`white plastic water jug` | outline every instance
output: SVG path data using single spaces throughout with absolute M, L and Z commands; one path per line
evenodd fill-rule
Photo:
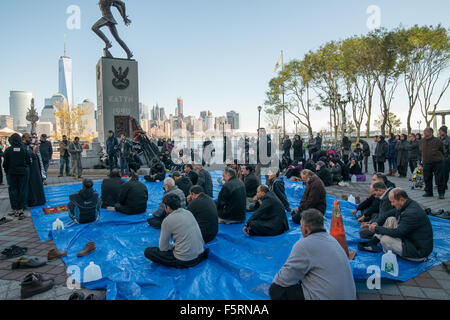
M 352 195 L 350 195 L 348 201 L 349 202 L 355 204 L 356 204 L 356 200 L 354 196 Z
M 64 230 L 64 224 L 59 218 L 57 219 L 56 220 L 52 225 L 52 229 L 55 230 Z
M 357 183 L 357 176 L 356 175 L 352 175 L 351 180 L 352 183 Z
M 102 279 L 102 274 L 100 266 L 96 265 L 94 262 L 90 262 L 90 264 L 84 269 L 83 276 L 83 281 L 84 283 L 96 281 Z
M 382 271 L 384 271 L 392 275 L 392 276 L 397 277 L 399 273 L 397 258 L 395 254 L 390 250 L 387 253 L 382 256 L 382 263 L 381 267 Z

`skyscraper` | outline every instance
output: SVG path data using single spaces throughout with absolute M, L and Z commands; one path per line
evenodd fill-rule
M 231 111 L 226 113 L 228 123 L 230 124 L 232 129 L 235 130 L 239 130 L 240 126 L 240 118 L 239 113 L 234 112 L 236 111 Z
M 59 64 L 59 91 L 66 99 L 70 107 L 73 107 L 74 100 L 73 97 L 73 82 L 72 63 L 72 59 L 66 55 L 66 50 L 64 50 L 64 56 L 60 57 Z
M 26 130 L 27 125 L 28 123 L 26 119 L 26 115 L 31 105 L 31 101 L 34 95 L 30 92 L 22 91 L 10 91 L 10 114 L 13 118 L 14 130 Z
M 183 105 L 183 100 L 179 97 L 177 100 L 177 113 L 176 115 L 181 118 L 183 118 L 184 114 Z

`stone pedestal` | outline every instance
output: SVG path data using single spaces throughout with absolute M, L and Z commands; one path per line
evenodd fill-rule
M 131 124 L 131 117 L 139 121 L 139 99 L 138 76 L 138 61 L 113 58 L 101 58 L 98 63 L 96 72 L 97 88 L 98 124 L 99 142 L 105 143 L 108 136 L 108 131 L 111 130 L 115 132 L 117 138 L 122 133 L 131 138 L 133 134 Z

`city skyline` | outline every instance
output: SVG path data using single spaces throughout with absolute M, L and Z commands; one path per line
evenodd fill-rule
M 128 11 L 133 22 L 129 29 L 119 25 L 120 32 L 132 48 L 140 67 L 141 102 L 147 105 L 159 104 L 169 110 L 176 110 L 175 100 L 179 95 L 184 99 L 183 112 L 196 115 L 207 106 L 219 114 L 224 114 L 231 109 L 239 110 L 246 121 L 242 123 L 242 130 L 255 131 L 257 127 L 257 106 L 263 104 L 270 79 L 276 75 L 273 70 L 282 49 L 286 63 L 295 58 L 300 58 L 310 50 L 314 50 L 327 41 L 340 39 L 369 32 L 367 22 L 370 16 L 366 10 L 373 2 L 349 0 L 345 3 L 327 3 L 327 5 L 288 0 L 277 3 L 258 1 L 217 3 L 202 0 L 192 4 L 176 1 L 170 3 L 127 1 Z M 11 48 L 0 53 L 1 60 L 13 62 L 6 65 L 4 71 L 11 76 L 0 80 L 0 114 L 7 114 L 9 90 L 33 91 L 39 111 L 44 107 L 45 98 L 55 93 L 58 72 L 54 60 L 60 55 L 64 34 L 67 34 L 68 55 L 72 56 L 74 77 L 75 105 L 86 99 L 96 101 L 95 84 L 95 64 L 101 54 L 101 44 L 89 28 L 99 15 L 96 3 L 89 0 L 81 0 L 77 2 L 82 12 L 80 29 L 69 30 L 66 25 L 69 15 L 65 12 L 72 3 L 67 1 L 37 3 L 30 0 L 2 3 L 3 12 L 11 12 L 2 23 L 13 26 L 0 30 Z M 437 0 L 426 3 L 418 1 L 392 1 L 380 0 L 376 4 L 381 10 L 381 27 L 394 28 L 400 25 L 436 25 L 447 21 L 446 13 L 450 7 L 448 1 Z M 393 110 L 402 120 L 405 127 L 407 96 L 400 85 L 393 104 Z M 328 115 L 326 110 L 314 112 L 312 119 L 316 131 L 327 127 L 323 120 Z M 37 18 L 46 18 L 50 12 L 54 18 L 45 24 L 33 26 L 29 23 Z M 442 100 L 440 109 L 448 109 L 450 98 L 448 92 Z M 11 18 L 18 12 L 23 13 L 23 22 L 19 23 Z M 293 118 L 288 115 L 286 121 L 288 129 L 294 127 Z M 145 19 L 145 12 L 155 12 L 154 19 Z M 413 126 L 420 118 L 420 111 L 413 115 Z M 121 54 L 117 46 L 111 51 Z M 260 120 L 265 123 L 264 112 Z

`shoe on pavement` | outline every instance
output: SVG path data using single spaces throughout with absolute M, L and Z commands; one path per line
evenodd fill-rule
M 85 300 L 85 295 L 81 292 L 74 292 L 69 298 L 68 300 Z
M 89 242 L 81 252 L 77 253 L 77 257 L 83 257 L 96 250 L 95 243 L 93 242 Z
M 21 283 L 21 299 L 26 299 L 38 294 L 43 293 L 53 288 L 54 284 L 54 279 L 46 279 L 42 277 L 42 275 L 35 273 L 30 273 L 25 277 Z
M 11 267 L 12 270 L 21 269 L 37 268 L 43 266 L 47 264 L 47 260 L 45 258 L 33 257 L 21 257 L 21 258 L 14 260 Z
M 446 199 L 445 198 L 445 195 L 439 195 L 439 199 L 442 200 Z

